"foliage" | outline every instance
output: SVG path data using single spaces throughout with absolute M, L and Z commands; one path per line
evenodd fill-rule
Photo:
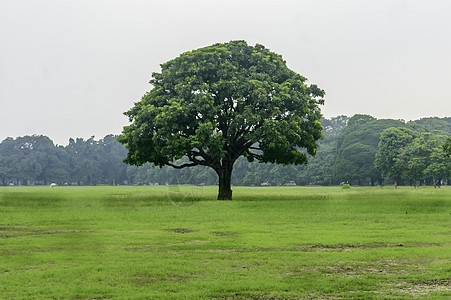
M 48 137 L 34 135 L 15 138 L 8 138 L 0 143 L 0 183 L 4 185 L 10 183 L 27 185 L 28 184 L 48 184 L 52 182 L 82 185 L 111 184 L 122 184 L 125 180 L 126 165 L 121 160 L 126 156 L 126 149 L 116 141 L 116 136 L 108 135 L 97 142 L 93 137 L 86 140 L 79 138 L 75 140 L 71 138 L 67 146 L 55 146 Z
M 446 142 L 444 143 L 442 147 L 445 155 L 447 155 L 449 158 L 451 155 L 451 138 L 448 138 Z
M 441 146 L 446 138 L 446 136 L 427 132 L 418 132 L 403 128 L 389 128 L 383 132 L 378 148 L 375 164 L 378 169 L 380 169 L 384 176 L 392 177 L 395 181 L 395 186 L 398 179 L 403 178 L 413 181 L 415 188 L 418 179 L 431 178 L 434 185 L 436 185 L 437 181 L 450 176 L 451 164 L 446 160 Z
M 402 160 L 399 159 L 399 157 L 405 147 L 409 145 L 418 134 L 419 133 L 406 128 L 399 128 L 391 127 L 383 130 L 378 146 L 375 161 L 375 166 L 381 172 L 383 176 L 392 178 L 395 182 L 395 187 L 397 186 L 397 182 L 401 177 L 405 171 L 405 167 Z
M 337 135 L 346 127 L 348 123 L 350 118 L 344 115 L 341 115 L 336 117 L 332 117 L 331 119 L 327 119 L 323 118 L 321 121 L 321 123 L 323 127 L 323 135 L 325 136 L 326 140 L 328 136 L 332 136 L 332 137 Z
M 419 131 L 424 130 L 425 132 L 429 132 L 439 134 L 444 134 L 450 136 L 451 134 L 451 117 L 440 118 L 436 117 L 431 117 L 427 118 L 422 118 L 418 120 L 408 122 L 409 125 L 413 127 L 412 129 L 416 129 L 416 127 Z
M 307 162 L 307 155 L 298 149 L 305 149 L 311 156 L 316 154 L 317 145 L 316 141 L 322 137 L 321 133 L 320 112 L 318 105 L 323 103 L 324 92 L 314 85 L 305 85 L 306 78 L 290 70 L 280 55 L 271 52 L 262 45 L 250 46 L 244 41 L 233 41 L 225 44 L 218 44 L 184 53 L 178 57 L 161 65 L 161 73 L 153 73 L 150 83 L 154 86 L 133 108 L 126 112 L 131 124 L 125 127 L 119 141 L 124 144 L 129 151 L 125 162 L 135 165 L 141 165 L 148 162 L 161 167 L 166 165 L 178 168 L 191 167 L 200 165 L 210 167 L 217 173 L 219 180 L 219 190 L 218 199 L 231 199 L 232 193 L 230 186 L 233 165 L 240 156 L 244 156 L 250 161 L 256 160 L 267 163 L 288 164 L 303 164 Z M 179 165 L 173 162 L 185 157 L 190 161 Z
M 349 181 L 361 185 L 364 181 L 369 182 L 373 185 L 377 182 L 382 183 L 382 178 L 381 173 L 375 168 L 374 163 L 376 151 L 382 131 L 390 127 L 401 127 L 406 125 L 400 120 L 380 119 L 379 120 L 367 115 L 354 115 L 349 121 L 347 125 L 336 139 L 336 149 L 337 153 L 333 167 L 334 177 L 340 181 Z
M 451 161 L 445 155 L 444 143 L 450 136 L 443 130 L 430 130 L 412 121 L 406 124 L 402 121 L 366 118 L 367 122 L 356 123 L 355 119 L 365 120 L 358 114 L 352 123 L 348 125 L 350 118 L 343 116 L 328 119 L 322 118 L 324 140 L 320 140 L 316 156 L 307 155 L 309 164 L 305 165 L 284 165 L 268 163 L 248 162 L 246 158 L 240 157 L 234 165 L 232 176 L 232 185 L 259 185 L 264 182 L 273 185 L 282 185 L 294 180 L 297 185 L 337 185 L 341 182 L 349 182 L 355 185 L 381 184 L 384 179 L 390 181 L 389 177 L 384 178 L 379 170 L 375 168 L 375 155 L 381 132 L 388 127 L 405 128 L 412 130 L 417 136 L 405 147 L 401 148 L 395 162 L 403 168 L 397 184 L 428 185 L 449 181 L 451 177 Z M 128 166 L 121 161 L 127 154 L 125 147 L 117 141 L 115 136 L 109 135 L 98 141 L 92 137 L 88 139 L 77 138 L 69 139 L 69 144 L 65 146 L 56 145 L 46 136 L 29 136 L 6 139 L 0 143 L 0 185 L 19 184 L 39 185 L 53 182 L 72 185 L 129 184 L 139 185 L 148 184 L 185 184 L 214 185 L 218 184 L 218 177 L 215 171 L 205 166 L 177 169 L 167 166 L 159 168 L 147 163 L 141 166 Z M 429 128 L 439 128 L 442 120 L 433 118 L 428 123 Z M 189 162 L 185 157 L 176 163 L 180 165 Z
M 25 181 L 33 179 L 38 181 L 47 182 L 51 179 L 55 178 L 59 178 L 67 181 L 68 177 L 67 169 L 65 163 L 66 154 L 63 148 L 59 147 L 55 147 L 52 141 L 48 137 L 44 136 L 33 135 L 33 136 L 20 137 L 16 139 L 8 138 L 3 141 L 0 145 L 0 164 L 2 168 L 0 175 L 3 183 L 10 175 L 14 174 L 15 177 Z

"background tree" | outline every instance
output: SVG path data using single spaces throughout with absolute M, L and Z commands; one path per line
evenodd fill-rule
M 451 127 L 446 125 L 451 118 L 426 118 L 405 123 L 401 120 L 391 120 L 375 119 L 370 116 L 358 115 L 348 124 L 350 118 L 343 116 L 322 120 L 324 140 L 320 140 L 316 156 L 311 156 L 306 152 L 309 161 L 308 165 L 284 165 L 270 163 L 248 162 L 245 157 L 240 157 L 234 165 L 232 176 L 232 185 L 260 185 L 264 182 L 280 185 L 294 180 L 298 185 L 331 185 L 343 181 L 364 185 L 371 184 L 375 181 L 382 182 L 382 178 L 372 176 L 381 176 L 380 171 L 370 166 L 374 165 L 376 148 L 382 131 L 388 127 L 397 127 L 408 128 L 415 131 L 416 137 L 399 151 L 395 162 L 403 171 L 401 177 L 405 183 L 431 185 L 451 180 L 451 160 L 445 156 L 443 145 L 451 135 Z M 117 141 L 115 136 L 108 135 L 98 141 L 92 138 L 86 140 L 79 138 L 70 140 L 68 146 L 55 145 L 48 137 L 35 135 L 15 138 L 7 138 L 0 143 L 0 185 L 17 184 L 41 185 L 53 182 L 60 184 L 164 184 L 185 183 L 215 185 L 219 182 L 215 171 L 211 168 L 200 165 L 191 168 L 177 169 L 167 166 L 157 168 L 148 163 L 138 167 L 124 164 L 122 160 L 127 154 L 125 147 Z M 190 162 L 186 157 L 175 162 L 176 166 Z
M 346 127 L 350 118 L 342 115 L 328 119 L 322 118 L 321 123 L 324 128 L 322 132 L 324 136 L 324 140 L 319 141 L 319 146 L 316 157 L 309 156 L 309 163 L 304 166 L 299 166 L 296 180 L 298 184 L 306 185 L 310 184 L 319 185 L 328 185 L 338 183 L 338 179 L 334 175 L 333 169 L 337 154 L 337 139 Z
M 444 143 L 442 147 L 445 155 L 447 155 L 449 158 L 451 155 L 451 138 L 448 138 L 446 142 Z
M 408 122 L 409 126 L 410 124 L 414 130 L 421 131 L 425 130 L 423 131 L 434 133 L 446 133 L 447 135 L 451 135 L 451 117 L 440 118 L 436 117 L 429 117 L 425 118 L 422 118 L 418 120 Z M 420 126 L 418 127 L 413 127 L 412 125 L 415 124 Z
M 127 153 L 125 147 L 121 144 L 117 142 L 117 137 L 114 135 L 107 135 L 97 143 L 99 150 L 102 154 L 100 157 L 100 168 L 102 172 L 102 178 L 104 182 L 113 185 L 120 184 L 126 180 L 126 171 L 127 165 L 121 161 L 126 157 Z
M 417 185 L 417 180 L 424 178 L 425 174 L 425 170 L 428 165 L 428 161 L 432 150 L 431 145 L 429 141 L 429 136 L 432 134 L 427 134 L 421 134 L 415 138 L 409 143 L 405 145 L 401 148 L 399 150 L 398 156 L 395 160 L 396 164 L 401 167 L 399 168 L 402 170 L 401 177 L 413 181 L 415 189 Z
M 40 135 L 34 135 L 30 136 L 19 137 L 15 139 L 11 138 L 5 139 L 0 145 L 0 167 L 1 183 L 6 185 L 7 181 L 25 185 L 38 183 L 43 184 L 47 184 L 50 182 L 62 182 L 68 179 L 68 175 L 66 161 L 66 154 L 63 147 L 55 146 L 48 137 Z
M 44 184 L 48 184 L 52 182 L 66 182 L 69 178 L 69 174 L 67 170 L 67 156 L 64 147 L 54 145 L 52 140 L 45 136 L 32 136 L 28 143 L 28 147 L 32 150 L 31 155 L 28 159 L 39 166 L 40 172 L 37 173 L 34 179 L 43 183 Z
M 0 145 L 0 170 L 2 177 L 2 184 L 5 185 L 9 183 L 24 181 L 26 185 L 27 180 L 26 169 L 24 161 L 25 160 L 25 156 L 23 152 L 20 148 L 20 138 L 15 139 L 8 136 Z
M 379 119 L 366 115 L 357 114 L 350 118 L 347 125 L 336 138 L 336 149 L 337 153 L 333 168 L 335 177 L 340 181 L 350 182 L 360 184 L 369 182 L 373 185 L 377 182 L 382 183 L 382 177 L 380 171 L 375 168 L 374 162 L 376 153 L 376 149 L 383 131 L 390 127 L 398 127 L 405 126 L 404 122 L 397 120 Z
M 304 77 L 290 70 L 280 55 L 271 52 L 262 45 L 250 46 L 244 41 L 234 41 L 224 44 L 218 44 L 185 53 L 175 59 L 161 65 L 161 73 L 153 73 L 153 78 L 150 82 L 154 87 L 131 109 L 126 113 L 132 125 L 124 127 L 123 133 L 118 139 L 129 150 L 125 163 L 140 165 L 149 162 L 161 167 L 167 165 L 176 168 L 191 167 L 201 165 L 211 167 L 217 173 L 219 180 L 219 188 L 218 199 L 232 199 L 231 176 L 234 163 L 242 155 L 251 160 L 281 164 L 303 164 L 307 162 L 307 155 L 299 149 L 306 149 L 308 154 L 315 155 L 322 128 L 320 121 L 321 115 L 318 105 L 323 103 L 324 92 L 314 85 L 306 86 Z M 174 165 L 174 161 L 186 156 L 190 162 Z
M 69 143 L 66 147 L 66 150 L 70 158 L 70 174 L 71 180 L 79 185 L 95 185 L 98 183 L 102 182 L 101 160 L 103 155 L 99 146 L 99 142 L 94 139 L 94 135 L 85 141 L 83 138 L 70 139 Z
M 386 177 L 391 177 L 395 182 L 394 186 L 397 187 L 399 179 L 403 176 L 406 167 L 402 160 L 399 159 L 400 154 L 407 145 L 409 145 L 418 134 L 419 133 L 406 128 L 399 128 L 391 127 L 384 130 L 381 135 L 375 158 L 375 167 Z
M 328 138 L 332 138 L 338 135 L 348 124 L 350 118 L 344 115 L 339 115 L 339 116 L 328 119 L 324 118 L 320 120 L 323 126 L 323 135 L 325 136 L 325 140 Z
M 426 176 L 432 177 L 433 179 L 434 186 L 436 186 L 437 182 L 441 182 L 441 178 L 445 180 L 451 177 L 451 160 L 447 159 L 444 153 L 443 148 L 438 145 L 436 145 L 433 149 L 430 155 L 429 159 L 429 163 L 425 171 Z

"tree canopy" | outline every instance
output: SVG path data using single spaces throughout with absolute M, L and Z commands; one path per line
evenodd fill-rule
M 380 183 L 382 179 L 381 173 L 375 168 L 374 163 L 376 153 L 376 149 L 382 132 L 389 127 L 400 127 L 405 125 L 402 121 L 386 119 L 377 119 L 368 115 L 357 114 L 350 118 L 346 126 L 336 139 L 336 143 L 337 153 L 334 165 L 334 176 L 342 181 L 356 182 L 360 184 L 362 180 L 369 178 L 373 186 L 376 181 Z
M 395 187 L 397 186 L 397 182 L 402 176 L 404 171 L 402 162 L 399 158 L 404 148 L 410 144 L 418 134 L 417 132 L 406 128 L 400 128 L 390 127 L 383 131 L 378 145 L 375 160 L 375 165 L 378 170 L 380 170 L 383 176 L 390 177 L 395 181 Z
M 165 165 L 180 168 L 202 165 L 213 168 L 219 177 L 219 190 L 218 199 L 232 199 L 231 176 L 234 163 L 240 156 L 244 156 L 250 161 L 255 160 L 280 164 L 306 164 L 307 154 L 315 155 L 318 146 L 317 141 L 322 138 L 321 115 L 319 105 L 323 103 L 324 92 L 315 85 L 306 85 L 306 78 L 289 69 L 281 56 L 268 50 L 263 45 L 249 46 L 245 41 L 233 41 L 225 44 L 218 44 L 184 53 L 178 57 L 161 65 L 161 73 L 153 73 L 151 83 L 154 87 L 125 114 L 129 117 L 131 124 L 125 127 L 118 140 L 125 145 L 129 152 L 125 161 L 130 164 L 139 165 L 149 162 L 161 167 Z M 173 162 L 184 157 L 188 158 L 188 162 L 179 164 Z

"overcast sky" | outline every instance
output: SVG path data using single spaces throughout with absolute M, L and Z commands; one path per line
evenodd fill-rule
M 451 1 L 447 0 L 254 0 L 172 0 L 157 1 L 145 0 L 0 0 L 0 139 L 35 134 L 48 135 L 56 144 L 67 145 L 69 137 L 102 138 L 107 134 L 119 134 L 128 121 L 123 114 L 150 89 L 151 73 L 160 71 L 160 64 L 176 57 L 181 53 L 220 42 L 245 39 L 251 45 L 258 43 L 283 56 L 289 67 L 326 91 L 326 101 L 321 111 L 328 118 L 343 114 L 350 116 L 356 113 L 370 114 L 378 118 L 391 118 L 409 120 L 430 116 L 451 117 L 451 99 L 449 90 L 451 77 Z

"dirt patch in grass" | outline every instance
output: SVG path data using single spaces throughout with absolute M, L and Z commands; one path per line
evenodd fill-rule
M 177 233 L 185 234 L 188 233 L 196 232 L 199 230 L 196 230 L 188 228 L 169 228 L 171 229 L 166 229 L 166 231 Z
M 342 299 L 344 298 L 336 296 L 320 295 L 315 295 L 299 298 L 298 297 L 294 298 L 290 297 L 288 298 L 284 298 L 269 296 L 247 296 L 237 293 L 236 295 L 232 297 L 216 298 L 212 298 L 212 300 L 236 300 L 240 299 L 259 300 L 284 300 L 288 299 L 293 300 L 331 300 Z
M 309 245 L 305 245 L 294 248 L 290 251 L 318 252 L 340 252 L 358 250 L 374 249 L 383 248 L 390 248 L 413 247 L 422 247 L 445 246 L 450 246 L 450 243 L 410 243 L 406 244 L 400 243 L 376 243 L 372 244 L 348 244 L 326 245 L 321 244 Z
M 246 265 L 237 265 L 231 266 L 232 269 L 241 270 L 248 270 L 248 271 L 255 268 L 259 266 L 261 266 L 261 264 L 257 263 L 252 263 L 254 264 Z
M 416 261 L 404 259 L 406 260 L 387 260 L 371 262 L 361 261 L 351 262 L 344 264 L 337 264 L 321 266 L 305 266 L 299 267 L 297 271 L 293 273 L 288 273 L 283 275 L 292 275 L 299 272 L 310 272 L 321 273 L 327 276 L 332 276 L 349 277 L 353 278 L 362 277 L 369 274 L 378 275 L 406 275 L 410 274 L 414 271 L 419 272 L 425 268 Z
M 336 252 L 350 251 L 355 249 L 356 250 L 374 249 L 381 248 L 387 248 L 410 247 L 421 247 L 444 246 L 450 246 L 450 243 L 391 243 L 376 243 L 372 244 L 348 244 L 326 245 L 321 244 L 301 246 L 300 245 L 299 249 L 305 251 L 310 252 L 308 251 L 317 252 L 325 252 L 329 251 Z
M 410 282 L 404 282 L 396 284 L 396 287 L 391 290 L 394 292 L 402 293 L 411 296 L 424 296 L 428 294 L 433 293 L 451 292 L 451 279 L 434 279 L 432 280 L 421 280 Z
M 181 244 L 186 245 L 200 245 L 205 244 L 211 242 L 211 240 L 190 240 L 192 241 L 187 241 Z
M 98 231 L 91 231 L 85 230 L 87 231 L 79 230 L 40 230 L 28 228 L 26 227 L 3 226 L 1 227 L 0 228 L 0 238 L 9 238 L 25 236 L 42 235 L 64 234 L 71 233 L 95 233 Z
M 203 250 L 199 249 L 193 251 L 202 252 L 220 252 L 231 253 L 254 252 L 340 252 L 362 250 L 384 248 L 407 247 L 434 247 L 451 246 L 451 243 L 417 243 L 401 244 L 381 243 L 376 244 L 349 244 L 327 245 L 320 244 L 310 245 L 305 245 L 289 248 L 264 248 L 242 249 L 207 249 Z M 185 251 L 191 251 L 190 249 Z
M 225 238 L 234 238 L 238 236 L 238 234 L 236 233 L 232 233 L 216 232 L 211 233 L 215 236 Z
M 3 226 L 5 225 L 0 224 L 0 238 L 8 238 L 25 236 L 42 235 L 66 234 L 85 233 L 134 233 L 148 231 L 161 231 L 158 229 L 134 230 L 61 230 L 39 229 L 34 229 L 27 227 Z M 167 231 L 177 231 L 180 233 L 194 232 L 189 229 L 181 228 L 176 229 L 171 229 Z M 19 226 L 21 224 L 15 224 Z

